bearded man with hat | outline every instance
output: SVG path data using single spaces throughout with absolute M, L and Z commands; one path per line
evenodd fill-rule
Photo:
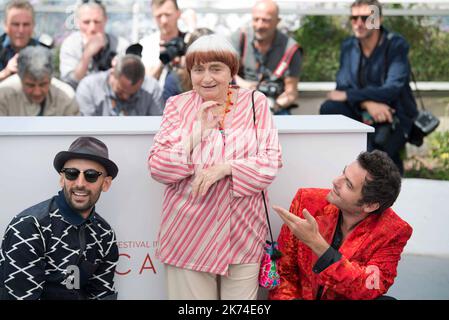
M 0 299 L 50 299 L 67 300 L 102 299 L 116 299 L 117 295 L 113 280 L 118 257 L 118 250 L 115 233 L 107 222 L 94 210 L 101 193 L 109 189 L 118 172 L 118 166 L 109 159 L 107 146 L 98 139 L 91 137 L 80 137 L 73 142 L 67 151 L 60 152 L 55 156 L 53 165 L 60 176 L 61 191 L 54 197 L 31 207 L 16 216 L 7 227 L 0 252 Z

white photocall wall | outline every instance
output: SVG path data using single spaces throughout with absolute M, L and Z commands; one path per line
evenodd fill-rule
M 102 194 L 97 205 L 97 210 L 113 227 L 117 235 L 120 257 L 116 272 L 116 287 L 119 292 L 119 299 L 166 299 L 163 265 L 155 258 L 155 251 L 164 187 L 150 177 L 147 168 L 148 153 L 161 121 L 159 117 L 0 117 L 0 198 L 1 202 L 0 227 L 1 237 L 12 217 L 25 209 L 54 195 L 59 191 L 58 175 L 52 165 L 55 153 L 67 149 L 73 140 L 82 135 L 93 135 L 108 144 L 111 159 L 119 166 L 119 173 L 108 192 Z M 275 121 L 279 132 L 284 165 L 269 190 L 270 203 L 288 207 L 298 187 L 329 187 L 333 178 L 366 147 L 366 134 L 373 128 L 342 116 L 276 116 Z M 272 230 L 277 237 L 281 224 L 280 219 L 271 211 Z

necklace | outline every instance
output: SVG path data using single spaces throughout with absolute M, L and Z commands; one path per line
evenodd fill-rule
M 224 136 L 224 125 L 225 119 L 228 113 L 230 112 L 230 108 L 233 104 L 232 100 L 231 102 L 232 91 L 229 89 L 227 93 L 227 96 L 224 110 L 224 114 L 222 120 L 219 121 L 219 129 L 220 133 Z

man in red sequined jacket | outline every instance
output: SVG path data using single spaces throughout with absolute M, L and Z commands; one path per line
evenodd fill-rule
M 269 293 L 269 299 L 318 299 L 329 300 L 352 299 L 371 299 L 382 298 L 393 283 L 397 273 L 397 265 L 404 247 L 412 233 L 412 228 L 390 208 L 393 204 L 400 192 L 401 179 L 399 171 L 389 157 L 381 151 L 362 152 L 355 161 L 345 167 L 341 175 L 334 179 L 332 189 L 299 189 L 290 207 L 290 212 L 280 207 L 273 206 L 285 223 L 282 227 L 278 240 L 279 248 L 284 255 L 279 262 L 279 271 L 281 278 L 281 285 Z

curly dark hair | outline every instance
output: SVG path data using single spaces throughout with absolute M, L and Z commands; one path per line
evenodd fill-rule
M 401 176 L 397 167 L 391 159 L 385 152 L 377 150 L 370 152 L 363 152 L 358 156 L 357 160 L 361 167 L 368 172 L 365 182 L 362 188 L 362 195 L 358 205 L 365 204 L 379 203 L 379 208 L 372 213 L 378 214 L 381 213 L 393 205 L 399 195 L 401 187 Z

